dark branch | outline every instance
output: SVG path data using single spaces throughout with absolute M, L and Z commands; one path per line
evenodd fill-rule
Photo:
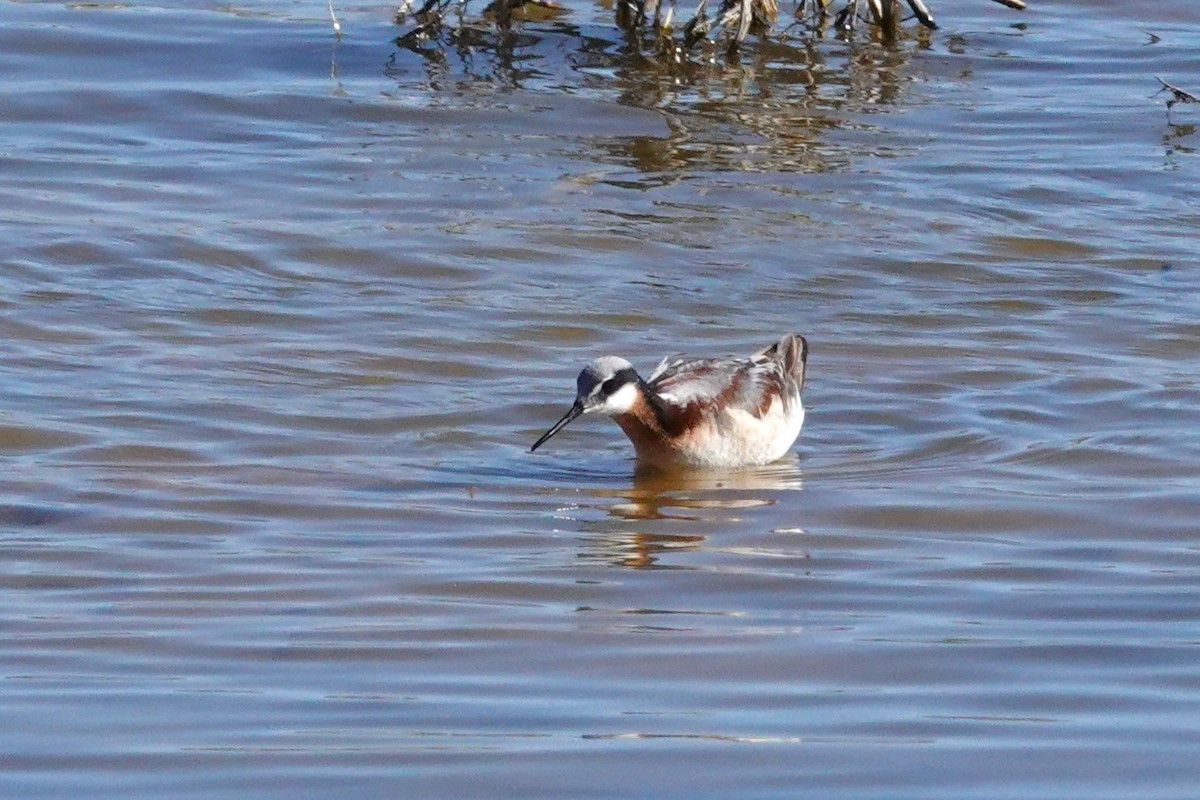
M 1162 87 L 1156 94 L 1166 91 L 1170 92 L 1172 96 L 1167 102 L 1168 111 L 1175 103 L 1185 103 L 1200 102 L 1200 98 L 1163 80 L 1159 76 L 1154 76 L 1158 80 Z

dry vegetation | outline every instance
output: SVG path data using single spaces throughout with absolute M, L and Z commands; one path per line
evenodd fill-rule
M 677 21 L 677 0 L 615 0 L 616 23 L 630 33 L 650 33 L 657 39 L 663 54 L 680 57 L 704 41 L 736 51 L 750 34 L 762 37 L 776 26 L 780 10 L 777 0 L 701 0 L 682 24 Z M 790 11 L 798 23 L 806 23 L 809 30 L 821 29 L 831 22 L 837 28 L 850 30 L 862 25 L 875 26 L 884 37 L 895 37 L 904 21 L 913 20 L 926 28 L 937 29 L 937 24 L 926 0 L 797 0 Z M 467 0 L 407 0 L 397 12 L 397 23 L 413 25 L 405 36 L 424 36 L 443 26 L 451 13 L 457 11 L 461 21 Z M 510 25 L 515 13 L 527 13 L 530 8 L 559 9 L 556 0 L 492 0 L 483 10 L 483 15 L 502 27 Z M 1022 0 L 991 0 L 1014 9 L 1025 9 L 1026 3 Z

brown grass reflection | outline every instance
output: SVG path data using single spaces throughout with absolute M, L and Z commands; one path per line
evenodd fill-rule
M 871 129 L 869 114 L 907 103 L 907 88 L 915 81 L 908 64 L 914 52 L 929 46 L 930 40 L 920 32 L 905 33 L 892 42 L 869 36 L 804 36 L 785 33 L 749 46 L 737 60 L 709 55 L 677 60 L 662 57 L 649 42 L 605 29 L 551 21 L 507 31 L 470 26 L 442 29 L 422 37 L 398 36 L 398 49 L 384 70 L 402 84 L 415 84 L 429 93 L 429 103 L 458 109 L 495 106 L 498 92 L 536 92 L 548 98 L 556 94 L 591 97 L 661 114 L 670 132 L 665 136 L 649 136 L 635 129 L 627 136 L 594 136 L 581 121 L 579 131 L 559 130 L 591 141 L 610 158 L 661 179 L 696 170 L 821 172 L 846 168 L 853 157 L 889 154 L 853 133 Z M 857 140 L 852 147 L 830 145 L 829 133 L 845 128 Z M 413 70 L 414 55 L 424 67 L 424 76 Z

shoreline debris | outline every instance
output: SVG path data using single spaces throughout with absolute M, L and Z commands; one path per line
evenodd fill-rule
M 763 38 L 770 33 L 779 15 L 779 0 L 712 0 L 717 5 L 710 17 L 709 0 L 700 0 L 688 20 L 680 27 L 678 38 L 672 25 L 678 0 L 614 0 L 617 26 L 631 36 L 649 28 L 658 42 L 661 53 L 677 58 L 702 42 L 714 44 L 724 40 L 732 57 L 750 34 Z M 877 27 L 885 39 L 895 39 L 903 22 L 913 18 L 923 27 L 934 30 L 939 27 L 926 0 L 845 0 L 843 6 L 833 17 L 834 28 L 852 32 L 860 22 Z M 468 0 L 402 0 L 394 15 L 397 24 L 414 21 L 414 27 L 402 35 L 401 39 L 422 38 L 440 25 L 454 6 L 462 18 Z M 510 26 L 514 12 L 528 5 L 556 9 L 561 8 L 552 0 L 491 0 L 482 13 L 502 29 Z M 794 0 L 793 15 L 798 23 L 807 22 L 810 30 L 819 31 L 828 23 L 835 0 Z M 991 0 L 1010 9 L 1023 10 L 1027 7 L 1025 0 Z M 905 18 L 901 6 L 906 6 L 911 15 Z
M 1161 84 L 1161 88 L 1153 96 L 1169 91 L 1170 95 L 1166 102 L 1166 106 L 1169 120 L 1171 111 L 1174 105 L 1178 103 L 1200 103 L 1200 97 L 1171 84 L 1165 81 L 1160 77 L 1154 76 L 1157 81 Z

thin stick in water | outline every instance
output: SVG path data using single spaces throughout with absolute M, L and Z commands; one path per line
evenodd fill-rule
M 1200 102 L 1200 98 L 1180 88 L 1168 83 L 1159 77 L 1155 76 L 1156 80 L 1158 80 L 1162 87 L 1156 94 L 1166 91 L 1170 92 L 1172 96 L 1167 102 L 1168 110 L 1176 103 Z
M 930 29 L 937 30 L 938 26 L 928 8 L 922 0 L 907 0 L 908 4 L 921 24 Z
M 328 0 L 328 8 L 334 31 L 339 37 L 341 34 L 341 28 L 340 23 L 336 17 L 332 3 L 332 0 Z

